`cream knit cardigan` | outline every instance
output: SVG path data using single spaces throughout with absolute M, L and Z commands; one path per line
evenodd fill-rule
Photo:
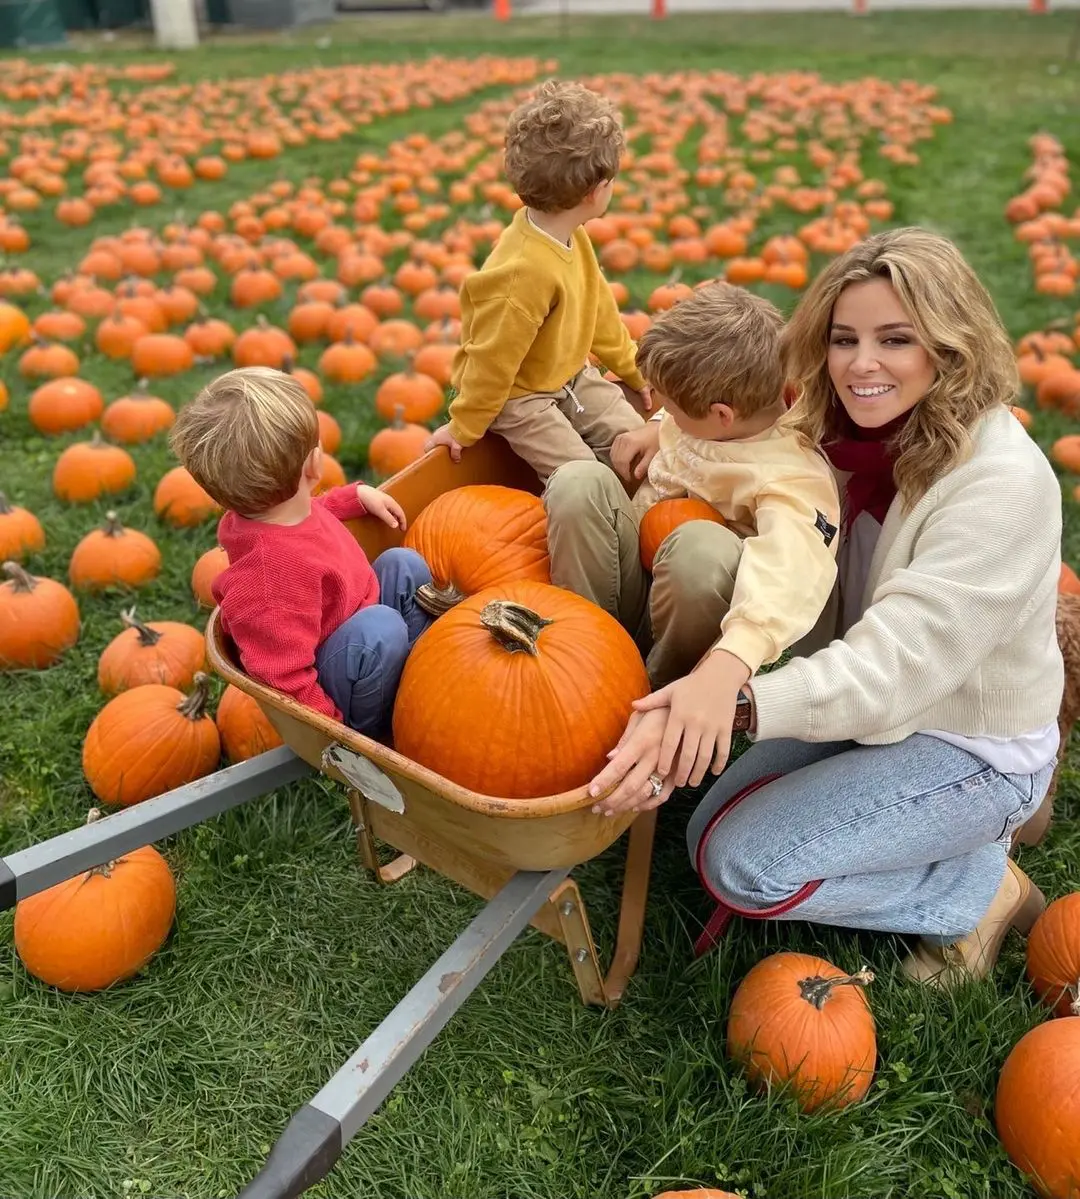
M 1063 664 L 1054 629 L 1062 526 L 1060 485 L 1044 454 L 1004 406 L 981 417 L 973 429 L 971 453 L 931 488 L 906 516 L 898 496 L 888 510 L 867 578 L 864 614 L 842 640 L 834 639 L 839 609 L 836 589 L 814 630 L 792 652 L 807 654 L 752 680 L 759 740 L 790 737 L 814 743 L 850 739 L 866 744 L 891 744 L 925 728 L 968 736 L 1013 737 L 1055 722 L 1063 690 Z

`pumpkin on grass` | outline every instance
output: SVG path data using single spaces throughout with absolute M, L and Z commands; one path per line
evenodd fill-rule
M 186 696 L 179 689 L 161 684 L 147 684 L 131 688 L 111 699 L 92 721 L 82 747 L 82 768 L 95 795 L 103 802 L 127 807 L 194 781 L 216 770 L 220 756 L 220 740 L 216 725 L 206 713 L 209 685 L 208 675 L 197 672 L 192 692 Z
M 191 583 L 193 593 L 201 606 L 212 609 L 216 604 L 211 588 L 213 581 L 229 564 L 227 552 L 219 546 L 206 551 L 198 559 L 192 572 Z
M 104 524 L 81 539 L 74 550 L 69 565 L 69 577 L 76 587 L 93 590 L 117 586 L 139 587 L 151 582 L 159 573 L 162 560 L 160 550 L 149 536 L 137 530 L 124 528 L 115 512 L 107 512 Z
M 154 509 L 159 518 L 176 527 L 191 527 L 199 524 L 222 510 L 213 499 L 196 481 L 184 467 L 178 466 L 166 472 L 157 485 L 153 499 Z
M 1073 1004 L 1080 1000 L 1080 892 L 1074 892 L 1052 902 L 1039 917 L 1032 929 L 1026 944 L 1027 975 L 1040 1000 L 1052 1008 L 1056 1016 L 1073 1015 Z
M 404 408 L 398 405 L 392 425 L 379 431 L 371 440 L 368 451 L 369 462 L 373 471 L 378 475 L 386 478 L 391 477 L 424 455 L 426 442 L 431 435 L 429 430 L 420 424 L 404 422 Z
M 546 515 L 542 500 L 528 492 L 498 485 L 478 484 L 455 488 L 438 496 L 423 509 L 406 532 L 404 544 L 424 557 L 434 581 L 420 588 L 416 601 L 427 611 L 436 616 L 448 610 L 466 596 L 494 586 L 521 579 L 550 583 Z
M 199 630 L 179 622 L 165 621 L 147 624 L 140 620 L 134 608 L 120 614 L 125 630 L 117 635 L 103 651 L 98 664 L 98 685 L 105 694 L 113 695 L 136 686 L 154 683 L 185 689 L 192 685 L 196 674 L 205 668 L 205 638 Z
M 97 991 L 135 975 L 166 940 L 175 914 L 175 882 L 165 859 L 151 846 L 143 846 L 18 902 L 14 920 L 14 946 L 27 971 L 47 984 L 69 992 Z M 91 809 L 87 824 L 99 817 L 98 809 Z
M 63 451 L 55 465 L 53 475 L 53 489 L 59 499 L 73 503 L 88 503 L 106 494 L 120 493 L 131 487 L 136 477 L 136 464 L 126 451 L 103 441 L 96 431 L 91 441 L 75 443 Z
M 397 751 L 465 788 L 495 797 L 528 798 L 557 794 L 584 786 L 607 763 L 606 755 L 625 728 L 633 701 L 650 692 L 648 677 L 632 639 L 612 617 L 580 596 L 545 583 L 521 579 L 471 595 L 441 617 L 417 641 L 405 665 L 393 714 L 393 737 Z
M 1013 1048 L 1002 1067 L 995 1098 L 995 1123 L 1001 1142 L 1013 1164 L 1029 1178 L 1035 1190 L 1046 1199 L 1076 1199 L 1080 1194 L 1080 1014 L 1048 1021 L 1030 1030 Z
M 687 497 L 661 500 L 648 509 L 641 520 L 639 534 L 639 549 L 641 562 L 645 570 L 651 572 L 656 553 L 663 542 L 676 528 L 689 521 L 702 520 L 723 525 L 725 521 L 712 505 L 696 497 Z
M 282 740 L 255 700 L 244 692 L 230 684 L 223 694 L 215 717 L 225 757 L 232 763 L 244 761 L 283 744 Z
M 102 427 L 109 437 L 124 444 L 137 444 L 148 440 L 171 427 L 175 421 L 175 411 L 166 400 L 148 393 L 148 380 L 142 379 L 130 394 L 119 398 L 108 405 L 102 417 Z
M 45 547 L 45 535 L 42 527 L 36 516 L 24 508 L 10 504 L 5 495 L 0 491 L 0 560 L 17 560 Z
M 823 1106 L 840 1107 L 862 1100 L 871 1086 L 876 1060 L 876 1037 L 874 1020 L 862 989 L 875 977 L 868 969 L 849 976 L 824 959 L 798 953 L 780 952 L 758 962 L 745 977 L 733 996 L 727 1027 L 727 1050 L 729 1057 L 743 1065 L 754 1084 L 789 1084 L 801 1109 L 810 1113 Z
M 98 388 L 83 379 L 71 377 L 55 379 L 37 388 L 29 398 L 28 415 L 31 422 L 40 433 L 51 435 L 76 430 L 97 419 L 104 409 L 104 400 Z
M 2 569 L 8 580 L 0 586 L 0 670 L 31 668 L 40 669 L 50 666 L 79 639 L 80 614 L 75 600 L 67 588 L 54 580 L 30 575 L 17 562 L 4 561 Z

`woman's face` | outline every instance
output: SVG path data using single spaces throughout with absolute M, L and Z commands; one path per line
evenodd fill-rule
M 889 281 L 882 278 L 849 285 L 840 295 L 834 307 L 829 337 L 828 368 L 835 391 L 851 419 L 861 428 L 879 428 L 913 408 L 927 392 L 937 373 L 928 352 L 917 339 L 916 331 Z

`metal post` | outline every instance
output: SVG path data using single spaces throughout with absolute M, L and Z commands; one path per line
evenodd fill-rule
M 569 873 L 563 868 L 547 872 L 519 872 L 513 876 L 313 1099 L 295 1112 L 256 1178 L 241 1193 L 239 1199 L 294 1199 L 327 1175 L 348 1143 L 397 1084 Z
M 194 0 L 151 0 L 151 8 L 156 45 L 159 49 L 174 50 L 190 49 L 196 47 L 199 42 Z
M 286 747 L 280 747 L 149 800 L 115 812 L 98 821 L 78 827 L 0 859 L 0 912 L 29 896 L 134 849 L 153 842 L 312 774 L 312 768 Z

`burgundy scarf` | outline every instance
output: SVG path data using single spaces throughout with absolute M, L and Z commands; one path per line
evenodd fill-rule
M 851 473 L 846 486 L 844 509 L 844 527 L 849 530 L 860 513 L 867 510 L 879 524 L 883 524 L 889 507 L 897 491 L 893 471 L 896 454 L 895 438 L 910 417 L 910 409 L 886 424 L 877 428 L 861 428 L 844 412 L 838 438 L 823 447 L 826 456 L 837 470 Z

